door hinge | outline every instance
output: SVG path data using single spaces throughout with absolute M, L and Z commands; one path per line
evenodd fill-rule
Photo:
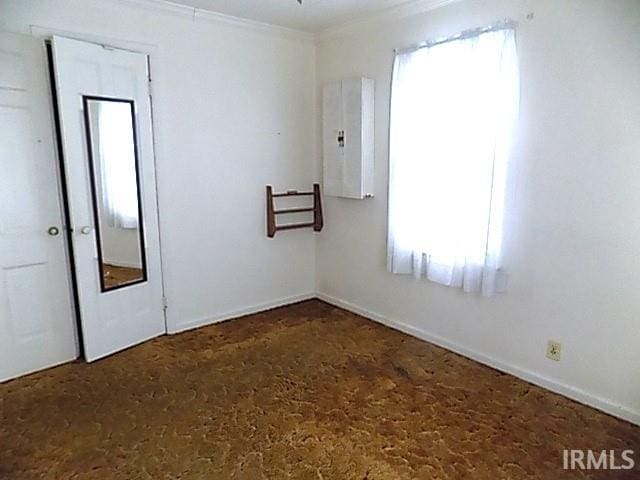
M 166 297 L 164 295 L 162 298 L 162 306 L 164 311 L 166 311 L 168 308 L 168 301 Z

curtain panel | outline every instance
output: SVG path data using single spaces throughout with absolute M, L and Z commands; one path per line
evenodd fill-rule
M 390 272 L 424 277 L 440 284 L 489 295 L 506 289 L 506 277 L 502 263 L 503 216 L 507 163 L 514 137 L 519 105 L 519 76 L 514 29 L 504 28 L 396 54 L 393 72 L 390 129 L 390 159 L 388 268 Z

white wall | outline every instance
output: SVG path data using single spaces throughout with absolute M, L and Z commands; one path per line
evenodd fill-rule
M 111 226 L 107 220 L 106 216 L 102 216 L 100 220 L 100 228 L 103 262 L 110 265 L 117 266 L 135 268 L 142 268 L 142 264 L 140 252 L 140 235 L 138 229 L 127 229 Z
M 270 241 L 265 234 L 265 185 L 271 183 L 277 188 L 310 188 L 313 179 L 315 106 L 315 50 L 313 42 L 301 35 L 268 28 L 258 28 L 168 11 L 149 9 L 134 3 L 111 0 L 0 0 L 0 29 L 26 33 L 50 29 L 67 31 L 74 36 L 106 37 L 118 45 L 124 40 L 134 47 L 151 48 L 161 237 L 168 311 L 169 329 L 175 331 L 314 293 L 314 240 L 311 231 L 290 232 Z
M 500 0 L 466 1 L 390 22 L 371 21 L 330 32 L 320 40 L 317 53 L 318 95 L 323 84 L 344 77 L 363 75 L 376 80 L 376 198 L 362 201 L 325 198 L 326 228 L 317 241 L 317 286 L 325 298 L 476 358 L 639 423 L 640 415 L 640 120 L 640 3 L 636 0 Z M 511 276 L 509 293 L 489 299 L 386 272 L 386 239 L 389 96 L 393 49 L 483 25 L 508 17 L 520 22 L 517 33 L 522 77 L 522 108 L 517 152 L 512 159 L 506 228 L 506 264 Z M 559 364 L 545 359 L 547 339 L 557 339 L 563 343 L 563 359 Z M 530 11 L 535 13 L 532 22 L 525 18 Z M 316 174 L 321 174 L 319 158 Z

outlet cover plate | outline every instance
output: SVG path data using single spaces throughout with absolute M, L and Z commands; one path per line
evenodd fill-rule
M 561 361 L 561 356 L 562 348 L 561 343 L 553 340 L 549 340 L 547 347 L 547 358 L 548 358 L 554 361 Z

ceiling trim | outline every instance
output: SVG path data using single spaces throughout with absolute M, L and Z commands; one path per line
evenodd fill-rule
M 463 0 L 410 0 L 406 2 L 383 10 L 358 17 L 347 22 L 326 28 L 319 32 L 315 35 L 316 41 L 328 40 L 332 38 L 347 34 L 353 29 L 359 27 L 366 27 L 398 20 L 430 11 L 455 3 Z
M 194 20 L 218 22 L 233 26 L 296 40 L 315 43 L 335 37 L 347 34 L 354 28 L 370 26 L 397 20 L 434 10 L 463 0 L 409 0 L 404 3 L 387 8 L 383 10 L 359 16 L 349 21 L 331 26 L 315 33 L 234 16 L 196 7 L 191 7 L 168 0 L 113 0 L 113 1 L 154 11 L 160 11 Z
M 218 22 L 237 27 L 244 28 L 268 34 L 274 34 L 283 37 L 304 41 L 312 42 L 316 39 L 313 33 L 281 26 L 220 13 L 209 10 L 178 4 L 168 0 L 114 0 L 118 2 L 156 11 L 160 11 L 189 18 L 195 21 L 198 20 Z

